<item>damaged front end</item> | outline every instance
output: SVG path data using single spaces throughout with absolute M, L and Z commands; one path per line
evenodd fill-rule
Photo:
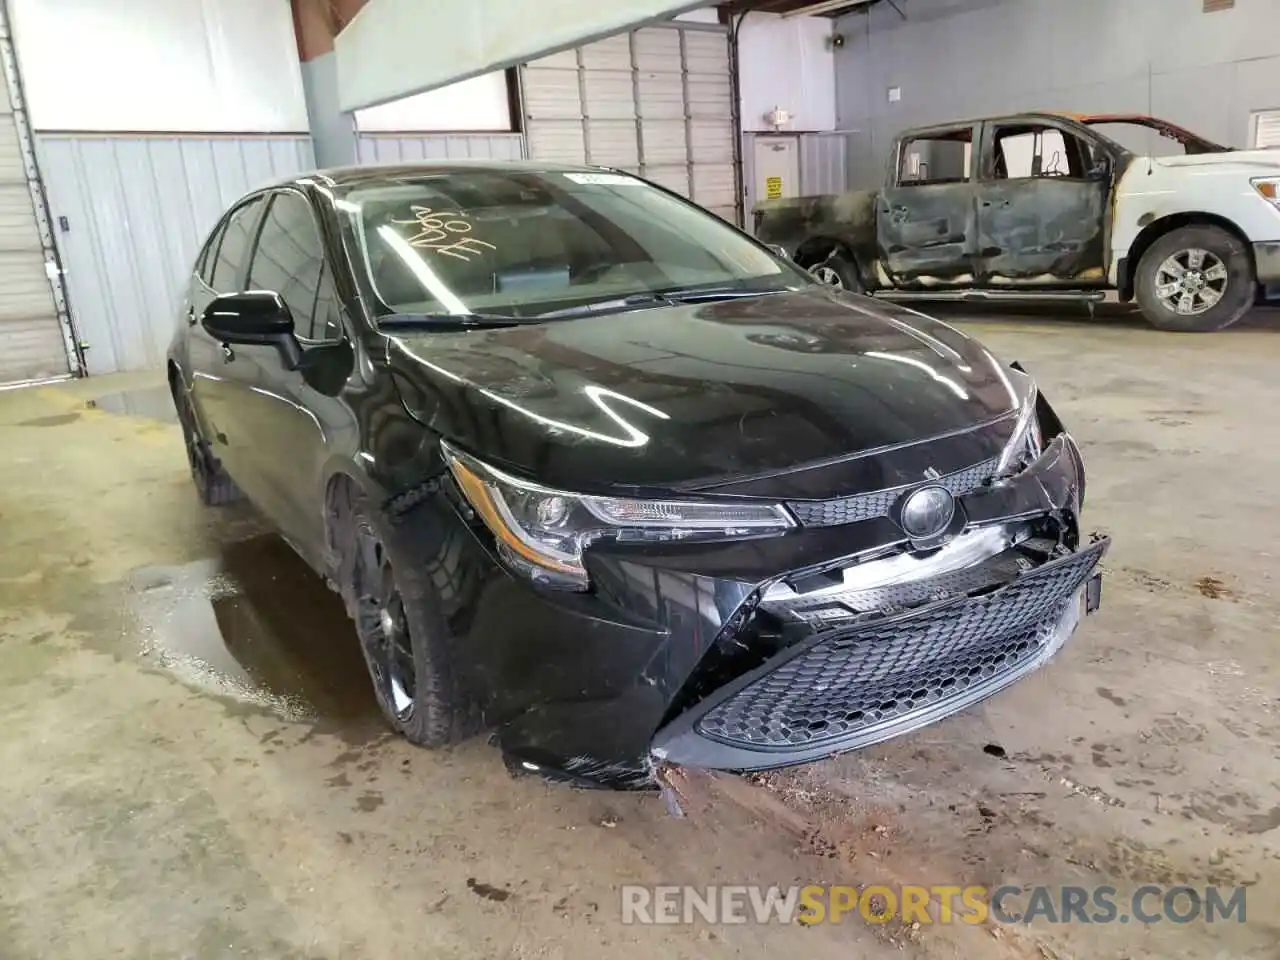
M 602 597 L 614 604 L 660 619 L 665 632 L 629 689 L 620 676 L 602 696 L 528 712 L 496 734 L 512 766 L 591 785 L 630 788 L 653 786 L 669 764 L 738 771 L 767 769 L 812 761 L 911 732 L 993 695 L 1049 660 L 1100 601 L 1100 563 L 1110 544 L 1106 537 L 1082 538 L 1078 522 L 1085 486 L 1081 452 L 1042 397 L 1035 398 L 1032 421 L 1013 430 L 1016 450 L 924 482 L 833 500 L 788 502 L 800 529 L 786 537 L 727 545 L 700 545 L 664 554 L 623 552 L 598 558 L 595 574 Z M 904 527 L 903 504 L 924 486 L 945 489 L 954 496 L 955 515 L 943 537 L 914 542 Z M 776 540 L 825 545 L 797 554 L 813 561 L 751 583 L 747 571 L 766 560 Z M 856 551 L 832 551 L 835 543 L 856 544 Z M 641 735 L 648 744 L 641 756 L 633 752 Z
M 1048 661 L 1073 633 L 1082 616 L 1098 608 L 1101 592 L 1100 562 L 1110 543 L 1101 536 L 1082 544 L 1077 520 L 1085 484 L 1079 449 L 1040 398 L 1037 419 L 1052 439 L 1027 465 L 1011 475 L 985 478 L 956 499 L 964 518 L 961 532 L 937 548 L 921 551 L 897 544 L 829 567 L 795 572 L 772 582 L 752 598 L 751 612 L 720 637 L 678 712 L 655 736 L 651 754 L 659 762 L 738 770 L 758 770 L 806 762 L 908 733 L 985 699 Z M 974 477 L 958 478 L 963 488 Z

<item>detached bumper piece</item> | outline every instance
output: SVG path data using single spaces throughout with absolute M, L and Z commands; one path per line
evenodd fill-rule
M 653 744 L 655 757 L 676 763 L 735 770 L 765 769 L 806 762 L 843 751 L 861 748 L 924 726 L 985 699 L 1041 665 L 1055 653 L 1075 629 L 1082 615 L 1095 609 L 1100 597 L 1100 575 L 1095 570 L 1110 544 L 1104 538 L 1072 554 L 1012 576 L 993 588 L 988 580 L 969 584 L 970 593 L 888 616 L 862 619 L 846 628 L 831 628 L 792 646 L 715 693 L 660 731 Z

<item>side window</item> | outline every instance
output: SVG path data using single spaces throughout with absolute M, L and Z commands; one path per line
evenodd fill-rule
M 211 232 L 197 260 L 195 270 L 204 284 L 212 288 L 213 284 L 213 270 L 219 245 L 226 225 L 220 221 Z
M 1077 137 L 1052 127 L 1039 126 L 997 127 L 994 132 L 992 174 L 993 179 L 1019 179 L 1061 177 L 1084 179 L 1092 153 L 1088 145 Z
M 947 131 L 905 140 L 901 144 L 897 181 L 900 186 L 906 186 L 964 182 L 969 179 L 972 159 L 972 127 L 965 127 L 954 131 Z
M 324 271 L 323 245 L 310 206 L 304 198 L 294 192 L 282 192 L 275 195 L 265 217 L 249 277 L 249 289 L 274 291 L 284 300 L 294 319 L 297 337 L 310 342 L 336 338 L 329 323 L 337 324 L 337 318 L 321 311 L 317 302 Z
M 261 198 L 255 198 L 234 211 L 228 219 L 213 256 L 212 273 L 208 281 L 211 287 L 219 293 L 237 292 L 237 281 L 252 244 L 252 235 L 263 202 Z

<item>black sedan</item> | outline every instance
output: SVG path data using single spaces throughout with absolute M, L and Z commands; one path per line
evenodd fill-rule
M 1097 604 L 1105 540 L 1081 536 L 1084 471 L 1079 450 L 1031 379 L 952 327 L 915 312 L 829 289 L 729 224 L 664 189 L 620 172 L 525 163 L 439 164 L 322 171 L 245 196 L 221 219 L 197 260 L 167 366 L 194 479 L 208 505 L 247 497 L 345 601 L 387 720 L 412 742 L 437 746 L 490 727 L 510 766 L 591 785 L 647 786 L 665 762 L 744 771 L 804 762 L 908 732 L 981 700 L 1046 662 Z

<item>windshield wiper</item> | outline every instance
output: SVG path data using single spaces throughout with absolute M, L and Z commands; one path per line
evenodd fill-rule
M 775 287 L 760 289 L 745 289 L 741 287 L 721 287 L 717 288 L 694 288 L 686 290 L 665 291 L 662 295 L 666 300 L 681 303 L 714 302 L 720 300 L 743 299 L 752 298 L 787 292 L 791 288 L 783 287 Z
M 513 326 L 522 323 L 521 318 L 499 315 L 476 314 L 397 314 L 378 319 L 377 324 L 380 329 L 397 329 L 420 328 L 449 329 L 500 328 Z
M 738 287 L 680 289 L 639 293 L 538 314 L 532 318 L 537 320 L 565 318 L 626 310 L 655 305 L 668 306 L 751 298 L 786 292 L 791 288 L 782 287 L 752 290 Z

